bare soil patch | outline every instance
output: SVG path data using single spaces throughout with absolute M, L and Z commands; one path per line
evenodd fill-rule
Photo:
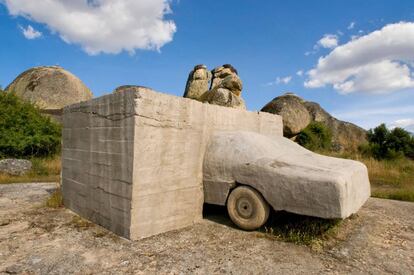
M 301 274 L 391 273 L 396 274 L 414 274 L 414 203 L 371 198 L 356 216 L 342 223 L 334 237 L 327 238 L 318 246 L 307 246 L 284 242 L 261 232 L 246 232 L 233 227 L 223 209 L 218 208 L 206 211 L 205 219 L 199 223 L 184 229 L 133 242 L 120 238 L 103 228 L 82 219 L 72 212 L 64 208 L 52 209 L 44 206 L 47 198 L 54 190 L 57 185 L 48 183 L 0 185 L 0 273 L 17 274 L 65 274 L 69 273 L 88 274 L 126 273 L 143 274 L 214 274 L 219 273 L 242 274 L 273 274 L 278 273 Z

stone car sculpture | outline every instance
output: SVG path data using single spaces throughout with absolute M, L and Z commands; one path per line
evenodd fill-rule
M 253 230 L 259 228 L 267 221 L 271 207 L 276 211 L 282 210 L 303 215 L 314 216 L 328 219 L 335 218 L 343 219 L 358 211 L 370 196 L 370 186 L 367 169 L 364 164 L 356 161 L 323 156 L 312 152 L 283 137 L 271 138 L 252 132 L 234 131 L 222 131 L 214 134 L 210 140 L 204 158 L 203 171 L 204 199 L 205 203 L 220 205 L 226 205 L 228 213 L 232 221 L 239 227 L 246 230 Z

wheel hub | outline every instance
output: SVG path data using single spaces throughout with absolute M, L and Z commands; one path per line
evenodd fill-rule
M 250 218 L 253 214 L 253 207 L 251 202 L 246 198 L 240 198 L 237 202 L 237 211 L 240 216 L 246 219 Z

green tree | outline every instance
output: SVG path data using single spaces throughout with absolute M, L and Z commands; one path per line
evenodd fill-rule
M 38 157 L 52 155 L 59 151 L 60 147 L 61 133 L 61 126 L 53 121 L 48 117 L 41 115 L 40 110 L 31 104 L 20 99 L 12 93 L 6 93 L 0 90 L 0 158 L 11 157 Z
M 296 141 L 301 145 L 310 150 L 314 151 L 329 150 L 332 145 L 332 134 L 329 128 L 322 123 L 318 122 L 311 122 L 307 127 L 298 134 Z
M 385 124 L 381 124 L 375 128 L 368 131 L 367 137 L 369 144 L 361 148 L 361 151 L 366 154 L 369 154 L 378 159 L 393 159 L 405 156 L 412 158 L 414 157 L 414 137 L 407 131 L 401 128 L 397 127 L 390 131 Z

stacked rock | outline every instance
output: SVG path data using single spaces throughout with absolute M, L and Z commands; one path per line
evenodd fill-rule
M 212 70 L 211 74 L 206 77 L 207 69 L 205 65 L 197 65 L 191 73 L 187 82 L 186 90 L 184 96 L 190 98 L 205 102 L 212 104 L 242 109 L 246 109 L 244 101 L 241 97 L 242 86 L 242 82 L 239 77 L 236 69 L 231 64 L 226 64 Z M 210 90 L 206 89 L 206 80 L 211 81 Z M 207 86 L 208 88 L 208 81 Z
M 211 73 L 206 69 L 208 68 L 204 65 L 196 65 L 192 71 L 190 73 L 188 78 L 184 95 L 184 97 L 199 100 L 201 99 L 201 96 L 209 90 L 209 84 L 211 80 Z

